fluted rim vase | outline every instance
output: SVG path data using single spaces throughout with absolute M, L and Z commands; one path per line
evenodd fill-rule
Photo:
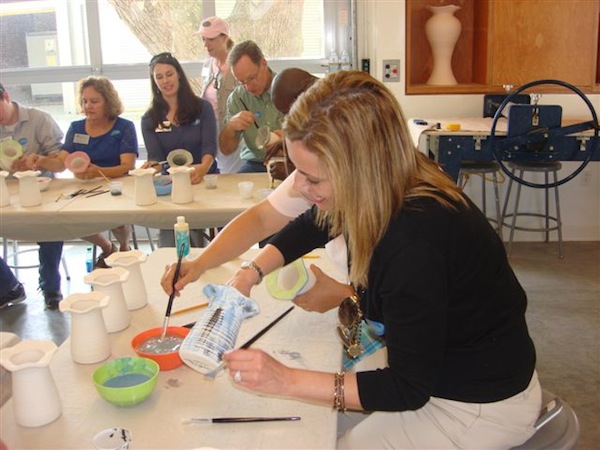
M 433 85 L 456 85 L 457 81 L 454 75 L 451 64 L 453 52 L 461 32 L 462 26 L 460 20 L 454 16 L 455 12 L 460 9 L 460 6 L 455 5 L 435 6 L 429 5 L 425 7 L 434 14 L 427 21 L 425 27 L 426 35 L 431 48 L 433 59 L 433 70 L 426 84 Z

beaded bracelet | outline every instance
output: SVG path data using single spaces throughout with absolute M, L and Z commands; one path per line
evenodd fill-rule
M 338 411 L 342 412 L 346 411 L 345 402 L 344 384 L 344 380 L 345 372 L 344 371 L 335 373 L 334 378 L 334 397 L 333 408 Z

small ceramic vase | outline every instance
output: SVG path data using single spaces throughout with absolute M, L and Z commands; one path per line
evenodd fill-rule
M 147 305 L 147 293 L 141 270 L 141 264 L 147 260 L 147 255 L 143 252 L 139 250 L 133 250 L 124 252 L 114 252 L 104 260 L 110 267 L 121 267 L 129 271 L 129 276 L 127 281 L 122 285 L 127 307 L 130 311 L 139 309 Z
M 9 175 L 9 172 L 5 171 L 0 171 L 0 207 L 7 206 L 11 204 L 11 199 L 10 201 L 11 196 L 6 183 L 6 179 Z
M 50 341 L 22 341 L 12 346 L 0 350 L 0 364 L 12 373 L 13 406 L 16 420 L 19 425 L 26 427 L 39 427 L 55 421 L 62 413 L 62 406 L 56 385 L 49 367 L 52 358 L 57 349 L 56 343 Z
M 84 293 L 72 294 L 59 303 L 60 312 L 71 312 L 71 333 L 70 346 L 72 359 L 76 362 L 82 364 L 93 364 L 104 360 L 110 356 L 111 348 L 108 335 L 101 311 L 109 305 L 110 297 L 104 292 L 99 291 Z
M 195 169 L 191 167 L 183 166 L 178 167 L 170 167 L 167 171 L 171 174 L 173 183 L 171 197 L 173 203 L 178 204 L 184 204 L 192 202 L 194 199 L 190 175 Z
M 41 173 L 40 171 L 35 171 L 30 170 L 26 171 L 14 172 L 15 178 L 19 179 L 19 191 L 20 205 L 23 207 L 33 207 L 42 204 L 42 198 L 38 183 L 37 178 Z
M 145 169 L 140 168 L 129 171 L 129 175 L 135 176 L 135 201 L 137 206 L 148 206 L 157 203 L 157 199 L 156 190 L 153 183 L 153 176 L 156 171 L 154 168 L 149 168 Z
M 99 291 L 104 292 L 109 295 L 110 299 L 108 306 L 102 310 L 102 313 L 106 327 L 108 333 L 118 332 L 127 328 L 130 324 L 131 317 L 125 299 L 123 291 L 123 283 L 129 278 L 129 272 L 125 269 L 118 267 L 116 268 L 102 269 L 96 269 L 84 277 L 84 282 L 91 285 L 95 291 Z

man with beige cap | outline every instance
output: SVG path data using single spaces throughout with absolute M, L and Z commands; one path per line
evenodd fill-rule
M 214 110 L 219 131 L 224 124 L 226 113 L 227 98 L 236 86 L 235 78 L 229 69 L 227 58 L 234 43 L 230 36 L 230 28 L 226 21 L 218 17 L 208 17 L 202 21 L 197 32 L 200 37 L 209 56 L 204 62 L 201 74 L 203 85 L 201 97 L 210 102 Z M 230 154 L 225 155 L 219 148 L 217 152 L 217 162 L 221 173 L 237 173 L 243 164 L 240 158 L 240 146 Z

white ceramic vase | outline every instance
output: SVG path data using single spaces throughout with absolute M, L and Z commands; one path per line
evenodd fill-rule
M 192 202 L 194 199 L 190 175 L 195 170 L 193 167 L 183 166 L 171 167 L 167 170 L 172 177 L 172 189 L 171 198 L 173 203 L 178 204 L 184 204 Z
M 60 312 L 71 312 L 71 327 L 70 346 L 72 359 L 76 362 L 82 364 L 93 364 L 107 359 L 110 355 L 111 349 L 110 342 L 102 314 L 102 310 L 109 305 L 110 297 L 104 292 L 99 291 L 93 292 L 72 294 L 59 303 Z
M 10 195 L 6 182 L 6 178 L 9 176 L 9 172 L 5 171 L 0 171 L 0 207 L 7 206 L 11 204 Z
M 147 260 L 147 255 L 143 252 L 139 250 L 133 250 L 124 252 L 114 252 L 104 260 L 110 267 L 121 267 L 129 271 L 129 276 L 127 280 L 122 286 L 127 307 L 130 311 L 139 309 L 147 305 L 147 292 L 141 270 L 141 264 Z
M 426 35 L 432 51 L 433 59 L 433 69 L 427 84 L 432 85 L 456 85 L 457 81 L 453 73 L 451 62 L 454 49 L 461 32 L 462 26 L 459 20 L 453 14 L 461 8 L 456 5 L 434 6 L 428 5 L 427 9 L 433 13 L 426 23 L 425 27 Z
M 106 327 L 108 333 L 118 332 L 127 328 L 130 324 L 131 316 L 127 306 L 123 291 L 123 283 L 129 278 L 129 272 L 125 269 L 116 266 L 116 268 L 100 269 L 96 269 L 84 277 L 84 282 L 91 285 L 95 291 L 100 291 L 109 295 L 110 299 L 108 306 L 102 310 L 102 313 Z
M 57 347 L 53 341 L 22 341 L 12 346 L 0 350 L 0 364 L 12 373 L 13 406 L 16 420 L 19 425 L 26 427 L 37 427 L 49 424 L 62 415 L 62 406 L 58 391 L 49 366 Z
M 157 197 L 156 190 L 153 183 L 153 175 L 155 174 L 156 170 L 152 168 L 143 169 L 139 168 L 129 171 L 129 175 L 135 176 L 135 201 L 137 206 L 148 206 L 157 203 Z
M 20 205 L 23 207 L 31 207 L 40 205 L 42 202 L 41 194 L 38 183 L 37 178 L 41 173 L 40 171 L 35 171 L 30 170 L 26 171 L 15 172 L 14 175 L 19 181 L 19 193 Z

